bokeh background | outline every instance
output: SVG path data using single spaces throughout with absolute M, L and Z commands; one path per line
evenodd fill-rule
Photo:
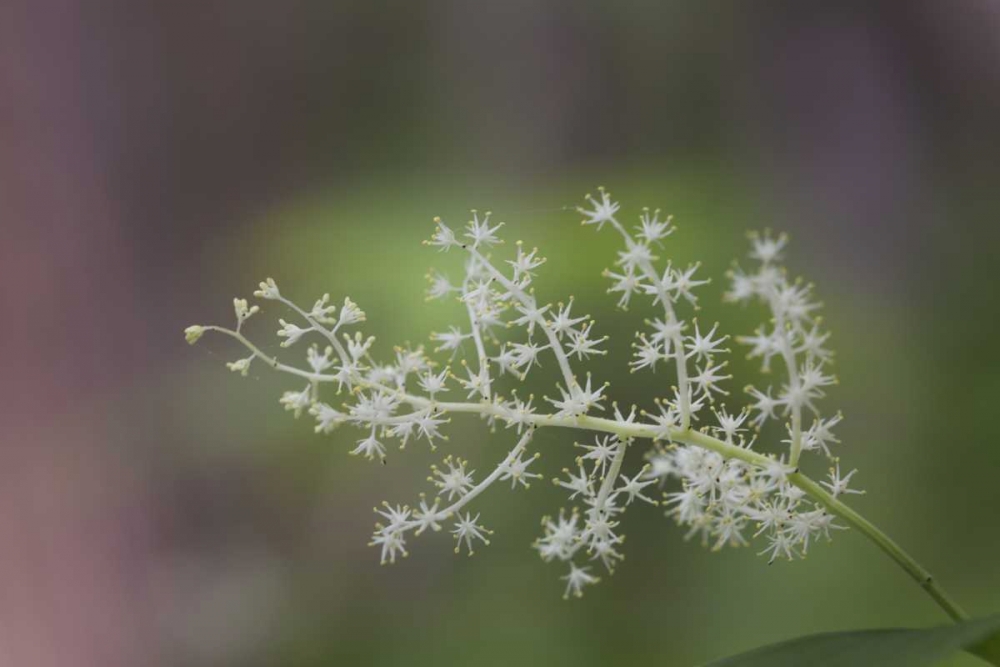
M 304 303 L 327 291 L 362 303 L 382 350 L 447 326 L 455 310 L 423 301 L 421 277 L 432 264 L 453 269 L 457 259 L 423 249 L 434 214 L 461 223 L 470 208 L 492 209 L 509 232 L 551 257 L 538 284 L 544 299 L 574 295 L 612 340 L 613 354 L 593 366 L 619 401 L 648 405 L 670 383 L 668 374 L 627 375 L 627 343 L 644 313 L 617 314 L 599 272 L 613 260 L 613 239 L 580 227 L 569 206 L 598 184 L 608 185 L 632 217 L 644 205 L 664 207 L 681 226 L 666 252 L 678 262 L 701 260 L 716 282 L 704 290 L 702 319 L 722 320 L 728 333 L 749 332 L 764 314 L 721 304 L 722 273 L 745 249 L 744 232 L 769 226 L 792 234 L 791 268 L 817 283 L 835 339 L 841 382 L 826 405 L 844 408 L 841 457 L 868 493 L 854 504 L 912 552 L 976 615 L 1000 611 L 1000 449 L 995 442 L 1000 382 L 997 277 L 1000 147 L 1000 3 L 984 0 L 847 3 L 618 2 L 128 1 L 8 0 L 0 4 L 0 475 L 0 664 L 21 667 L 147 665 L 211 666 L 330 665 L 688 665 L 811 631 L 942 623 L 946 618 L 898 568 L 858 534 L 844 532 L 800 562 L 768 565 L 750 549 L 708 553 L 653 508 L 637 507 L 625 517 L 627 559 L 616 575 L 578 601 L 563 601 L 559 567 L 542 563 L 529 547 L 541 518 L 564 502 L 549 483 L 486 495 L 478 507 L 497 535 L 475 558 L 454 557 L 448 536 L 423 536 L 403 563 L 382 568 L 368 542 L 375 503 L 415 500 L 433 457 L 416 446 L 376 466 L 346 455 L 355 434 L 346 429 L 324 438 L 281 411 L 276 399 L 290 383 L 259 368 L 245 380 L 223 368 L 240 351 L 217 337 L 190 349 L 180 333 L 188 323 L 230 322 L 232 296 L 247 296 L 267 274 Z M 500 456 L 510 437 L 489 436 L 475 419 L 454 423 L 449 446 L 482 469 Z M 572 459 L 572 434 L 553 431 L 539 437 L 543 469 L 555 473 Z M 249 330 L 271 350 L 275 327 L 258 316 Z M 756 372 L 734 355 L 739 387 Z

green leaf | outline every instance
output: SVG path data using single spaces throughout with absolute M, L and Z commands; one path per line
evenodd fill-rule
M 1000 632 L 995 632 L 981 642 L 967 649 L 971 653 L 994 665 L 1000 666 Z
M 883 629 L 828 633 L 807 636 L 756 649 L 746 653 L 712 662 L 706 667 L 799 667 L 806 665 L 813 667 L 915 667 L 934 664 L 962 650 L 968 651 L 996 666 L 1000 667 L 1000 614 L 985 618 L 972 620 L 952 625 L 922 629 Z

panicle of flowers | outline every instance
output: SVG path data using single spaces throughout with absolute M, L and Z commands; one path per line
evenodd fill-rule
M 672 478 L 679 479 L 681 488 L 666 494 L 667 515 L 688 530 L 686 538 L 698 537 L 703 544 L 717 550 L 727 546 L 747 546 L 752 538 L 764 537 L 768 545 L 761 553 L 768 556 L 771 562 L 777 558 L 797 558 L 805 555 L 811 542 L 821 536 L 828 538 L 830 529 L 838 527 L 833 522 L 833 516 L 803 495 L 800 489 L 790 483 L 788 476 L 794 470 L 778 458 L 768 467 L 754 466 L 736 458 L 726 458 L 717 452 L 690 445 L 673 445 L 655 450 L 650 455 L 650 466 L 647 479 L 660 482 Z M 732 427 L 723 418 L 717 429 Z
M 599 230 L 606 222 L 620 235 L 626 249 L 618 251 L 614 270 L 605 270 L 604 275 L 613 281 L 608 292 L 619 294 L 618 306 L 627 310 L 634 295 L 647 295 L 658 312 L 655 318 L 646 321 L 647 330 L 637 332 L 633 360 L 629 363 L 633 372 L 645 369 L 656 371 L 657 364 L 674 365 L 676 373 L 676 409 L 680 426 L 686 429 L 696 417 L 699 410 L 714 400 L 715 395 L 727 393 L 719 384 L 731 377 L 724 372 L 726 361 L 717 362 L 717 355 L 729 352 L 722 345 L 728 337 L 716 335 L 718 324 L 703 336 L 696 320 L 693 327 L 678 313 L 681 306 L 697 309 L 696 289 L 711 281 L 694 277 L 701 266 L 697 262 L 684 268 L 676 268 L 669 261 L 658 267 L 658 250 L 663 248 L 665 239 L 676 231 L 671 217 L 662 218 L 659 210 L 643 209 L 639 222 L 631 231 L 614 216 L 620 208 L 605 189 L 599 188 L 599 198 L 586 197 L 593 209 L 578 208 L 585 217 L 583 224 L 597 224 Z
M 651 313 L 635 336 L 630 370 L 658 373 L 659 396 L 645 409 L 622 409 L 609 398 L 610 387 L 580 365 L 605 352 L 609 339 L 571 297 L 556 302 L 539 299 L 534 284 L 547 259 L 518 241 L 503 254 L 502 223 L 474 210 L 465 226 L 451 226 L 438 217 L 428 246 L 461 258 L 450 275 L 431 270 L 426 297 L 433 300 L 455 300 L 463 315 L 431 335 L 430 352 L 421 346 L 399 346 L 376 360 L 375 339 L 365 334 L 366 313 L 349 297 L 335 304 L 325 293 L 307 310 L 286 297 L 269 277 L 253 295 L 285 308 L 277 335 L 283 350 L 304 349 L 304 361 L 297 365 L 267 354 L 244 334 L 245 323 L 261 309 L 240 298 L 234 300 L 235 328 L 193 325 L 184 334 L 192 345 L 208 331 L 223 333 L 246 347 L 250 356 L 226 363 L 231 370 L 246 376 L 254 361 L 295 378 L 279 402 L 296 417 L 310 415 L 317 433 L 330 433 L 344 425 L 359 429 L 346 451 L 367 460 L 385 462 L 391 451 L 415 441 L 434 449 L 449 439 L 443 430 L 455 415 L 474 414 L 512 443 L 492 466 L 476 465 L 452 452 L 430 468 L 429 489 L 412 505 L 382 503 L 371 540 L 384 564 L 408 556 L 409 540 L 428 531 L 449 533 L 457 551 L 470 553 L 489 543 L 493 532 L 483 524 L 474 500 L 496 483 L 514 490 L 527 489 L 542 476 L 533 465 L 541 454 L 529 451 L 538 427 L 566 427 L 594 432 L 577 444 L 578 456 L 552 481 L 567 496 L 564 507 L 542 519 L 542 534 L 533 544 L 542 560 L 564 563 L 565 596 L 578 596 L 600 580 L 599 571 L 613 572 L 624 557 L 623 513 L 634 504 L 655 505 L 708 547 L 745 546 L 760 538 L 767 559 L 803 557 L 814 542 L 837 528 L 830 513 L 802 488 L 799 458 L 802 451 L 822 452 L 834 462 L 823 488 L 835 499 L 860 492 L 850 486 L 855 470 L 843 475 L 830 449 L 839 443 L 833 432 L 842 415 L 821 416 L 818 403 L 834 380 L 829 370 L 833 357 L 810 285 L 788 278 L 779 264 L 788 239 L 767 233 L 751 237 L 754 272 L 733 268 L 726 298 L 736 302 L 761 301 L 771 309 L 771 320 L 753 335 L 736 337 L 768 371 L 777 359 L 786 368 L 788 380 L 779 386 L 748 387 L 749 405 L 729 410 L 728 335 L 696 318 L 700 292 L 709 282 L 698 263 L 679 265 L 661 257 L 677 227 L 658 210 L 643 209 L 633 227 L 618 221 L 621 205 L 602 188 L 579 209 L 585 225 L 611 229 L 621 239 L 612 268 L 604 272 L 622 310 L 644 301 Z M 762 424 L 784 418 L 788 453 L 757 453 Z M 539 400 L 519 386 L 545 373 L 550 374 Z M 644 440 L 652 442 L 646 451 L 629 455 Z
M 784 235 L 774 236 L 767 230 L 764 234 L 752 233 L 750 258 L 757 263 L 755 271 L 745 271 L 738 265 L 728 274 L 731 282 L 726 298 L 731 301 L 745 303 L 756 300 L 768 306 L 771 317 L 769 322 L 760 326 L 753 335 L 739 336 L 735 340 L 749 348 L 748 357 L 760 359 L 763 371 L 769 371 L 777 358 L 783 365 L 787 381 L 781 386 L 760 388 L 748 385 L 747 391 L 753 398 L 754 424 L 759 426 L 779 416 L 788 420 L 786 426 L 790 465 L 797 466 L 802 451 L 821 451 L 832 459 L 829 447 L 837 442 L 831 430 L 842 418 L 839 414 L 824 419 L 817 403 L 826 395 L 826 389 L 836 383 L 836 378 L 828 371 L 834 355 L 827 345 L 830 334 L 822 328 L 822 318 L 816 314 L 822 305 L 813 296 L 813 286 L 798 279 L 790 281 L 786 270 L 779 265 L 789 239 Z M 803 419 L 812 415 L 812 425 L 807 427 Z

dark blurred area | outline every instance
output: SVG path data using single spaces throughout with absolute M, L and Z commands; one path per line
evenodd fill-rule
M 720 305 L 724 269 L 746 251 L 743 232 L 765 226 L 792 233 L 791 268 L 817 283 L 835 339 L 841 383 L 828 403 L 846 412 L 840 455 L 868 493 L 854 504 L 916 555 L 974 614 L 1000 611 L 999 449 L 992 440 L 1000 383 L 996 259 L 1000 246 L 1000 3 L 985 0 L 852 3 L 766 2 L 177 2 L 10 0 L 0 4 L 0 300 L 4 362 L 0 383 L 0 666 L 449 664 L 688 665 L 801 633 L 882 625 L 924 625 L 946 620 L 895 566 L 856 533 L 843 533 L 802 562 L 769 566 L 749 549 L 710 554 L 655 510 L 630 512 L 622 570 L 578 602 L 563 602 L 558 574 L 528 549 L 541 517 L 564 502 L 548 483 L 514 494 L 495 490 L 481 504 L 495 543 L 472 559 L 453 557 L 448 536 L 424 536 L 403 563 L 381 568 L 368 541 L 374 504 L 415 500 L 431 455 L 407 448 L 383 468 L 346 456 L 354 433 L 319 436 L 276 404 L 287 381 L 261 370 L 246 381 L 224 369 L 240 352 L 215 338 L 189 349 L 180 333 L 189 323 L 230 322 L 232 302 L 269 274 L 304 304 L 325 291 L 361 302 L 383 349 L 446 327 L 450 311 L 424 305 L 418 280 L 432 263 L 454 261 L 421 248 L 434 214 L 459 221 L 469 207 L 491 208 L 508 223 L 508 239 L 522 238 L 551 258 L 540 280 L 553 300 L 574 293 L 620 351 L 599 365 L 622 401 L 649 405 L 666 379 L 625 374 L 627 342 L 643 314 L 617 315 L 598 273 L 614 259 L 611 245 L 562 208 L 602 182 L 635 214 L 645 204 L 675 213 L 681 230 L 667 252 L 682 263 L 702 259 L 715 281 L 704 297 L 706 318 L 723 320 L 726 333 L 749 332 L 762 315 Z M 453 449 L 486 464 L 498 455 L 481 423 L 454 423 Z M 549 473 L 571 462 L 571 434 L 544 435 Z M 273 345 L 273 331 L 256 321 L 255 337 Z M 739 386 L 756 369 L 734 360 Z

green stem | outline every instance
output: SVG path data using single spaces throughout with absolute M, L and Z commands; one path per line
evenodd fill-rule
M 948 595 L 927 570 L 887 535 L 853 509 L 834 497 L 813 480 L 799 471 L 788 476 L 790 482 L 808 493 L 813 499 L 857 529 L 900 565 L 914 581 L 918 583 L 950 617 L 956 623 L 969 618 L 965 611 Z

